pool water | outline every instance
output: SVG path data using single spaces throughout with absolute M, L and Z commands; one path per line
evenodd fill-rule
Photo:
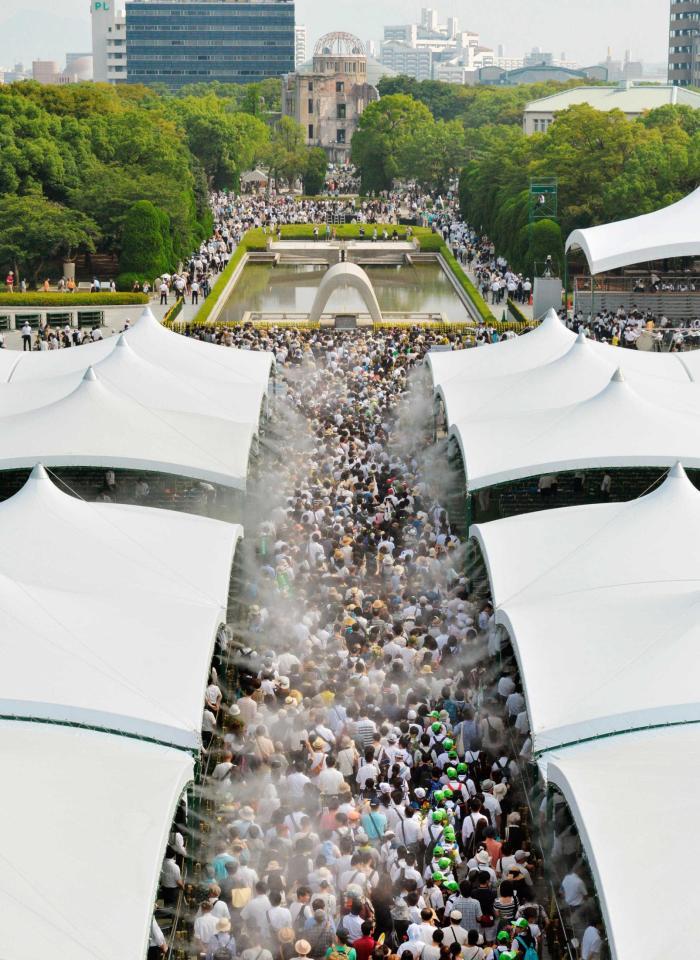
M 248 263 L 244 268 L 221 315 L 221 319 L 234 322 L 242 320 L 245 312 L 270 312 L 309 313 L 318 287 L 327 268 L 317 264 L 286 264 Z M 440 265 L 436 262 L 407 265 L 372 265 L 364 268 L 373 284 L 381 312 L 443 312 L 450 321 L 458 322 L 469 320 L 469 314 Z M 334 291 L 324 312 L 367 313 L 366 308 L 359 293 L 352 288 Z

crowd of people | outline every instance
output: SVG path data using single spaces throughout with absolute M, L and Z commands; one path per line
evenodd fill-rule
M 599 959 L 604 945 L 589 881 L 580 873 L 580 848 L 563 805 L 550 799 L 531 815 L 531 746 L 525 702 L 511 651 L 493 622 L 493 610 L 460 534 L 460 518 L 449 515 L 444 484 L 430 457 L 432 439 L 431 406 L 421 400 L 422 360 L 439 335 L 421 328 L 346 333 L 239 327 L 226 333 L 235 347 L 274 350 L 277 363 L 277 402 L 267 431 L 239 579 L 240 615 L 220 637 L 203 715 L 206 770 L 196 828 L 184 833 L 193 869 L 184 878 L 178 863 L 182 838 L 176 833 L 163 868 L 161 895 L 170 904 L 184 887 L 186 944 L 181 955 L 217 960 L 386 960 L 535 960 L 558 927 L 544 875 L 543 850 L 560 892 L 569 932 L 580 938 L 583 960 Z M 150 954 L 157 957 L 165 942 L 154 923 Z

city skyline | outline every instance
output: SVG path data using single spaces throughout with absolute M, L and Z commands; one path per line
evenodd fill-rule
M 358 26 L 358 4 L 352 0 L 339 0 L 331 6 L 323 0 L 296 0 L 296 20 L 307 27 L 310 48 L 322 33 L 334 30 L 348 30 L 360 34 L 363 39 L 381 39 L 383 25 L 419 21 L 421 6 L 431 5 L 439 11 L 441 17 L 458 16 L 463 27 L 480 33 L 484 44 L 488 46 L 503 44 L 510 56 L 521 56 L 535 45 L 583 64 L 596 62 L 604 58 L 608 47 L 612 47 L 613 57 L 621 58 L 629 48 L 634 58 L 654 63 L 665 61 L 667 55 L 669 8 L 668 0 L 618 0 L 614 6 L 602 0 L 589 0 L 585 5 L 573 0 L 562 0 L 555 8 L 546 0 L 496 0 L 492 5 L 465 12 L 464 5 L 454 0 L 428 4 L 419 0 L 408 5 L 402 0 L 381 0 L 368 6 L 362 27 Z M 9 67 L 18 60 L 30 65 L 32 59 L 53 59 L 61 61 L 69 50 L 90 49 L 90 16 L 88 0 L 60 0 L 61 13 L 57 15 L 54 0 L 14 0 L 3 0 L 0 16 L 0 65 Z

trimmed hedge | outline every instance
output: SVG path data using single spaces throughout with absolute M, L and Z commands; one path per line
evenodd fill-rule
M 490 325 L 499 323 L 492 313 L 488 305 L 472 282 L 468 277 L 461 266 L 448 247 L 443 241 L 439 251 L 450 268 L 455 277 L 473 303 L 482 320 Z
M 429 232 L 426 235 L 420 234 L 418 236 L 421 252 L 442 252 L 444 246 L 444 242 L 440 234 Z
M 149 296 L 142 293 L 55 293 L 38 292 L 28 293 L 0 294 L 0 305 L 17 307 L 32 306 L 42 307 L 75 306 L 99 306 L 108 305 L 117 306 L 122 305 L 145 304 L 149 302 Z
M 530 325 L 534 322 L 524 314 L 513 300 L 509 298 L 507 302 L 509 313 L 513 316 L 516 321 Z
M 379 235 L 385 228 L 390 237 L 395 228 L 400 239 L 405 239 L 407 229 L 406 225 L 386 224 L 377 224 L 347 224 L 331 225 L 331 230 L 335 229 L 337 239 L 360 239 L 360 228 L 363 227 L 365 231 L 365 239 L 370 240 L 375 226 Z M 319 229 L 319 241 L 325 238 L 325 223 L 319 224 L 298 224 L 282 225 L 282 240 L 313 240 L 314 225 Z M 420 238 L 422 233 L 431 233 L 427 228 L 412 228 L 413 236 Z M 274 235 L 268 233 L 269 238 L 274 240 Z M 249 232 L 262 234 L 262 230 Z

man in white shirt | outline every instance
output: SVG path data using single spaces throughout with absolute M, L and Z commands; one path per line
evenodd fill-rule
M 266 885 L 262 882 L 258 882 L 255 887 L 255 895 L 245 906 L 241 912 L 241 919 L 245 922 L 257 928 L 261 935 L 267 937 L 269 932 L 268 913 L 272 906 L 266 892 Z
M 567 905 L 572 908 L 577 908 L 583 903 L 588 894 L 585 884 L 576 871 L 575 866 L 563 879 L 561 885 L 561 892 Z
M 335 758 L 331 756 L 327 756 L 325 768 L 321 772 L 316 779 L 316 784 L 322 795 L 329 796 L 333 796 L 338 795 L 345 781 L 343 774 L 337 769 Z
M 450 921 L 450 925 L 444 929 L 444 943 L 448 948 L 455 942 L 463 945 L 467 943 L 468 937 L 468 932 L 461 925 L 462 916 L 461 911 L 450 911 L 449 917 Z
M 584 932 L 581 945 L 581 960 L 600 960 L 603 944 L 601 934 L 602 928 L 602 924 L 591 925 L 586 928 Z
M 206 953 L 207 946 L 210 940 L 217 932 L 218 918 L 212 914 L 212 906 L 211 902 L 207 900 L 201 904 L 201 915 L 194 922 L 194 935 L 200 951 Z

